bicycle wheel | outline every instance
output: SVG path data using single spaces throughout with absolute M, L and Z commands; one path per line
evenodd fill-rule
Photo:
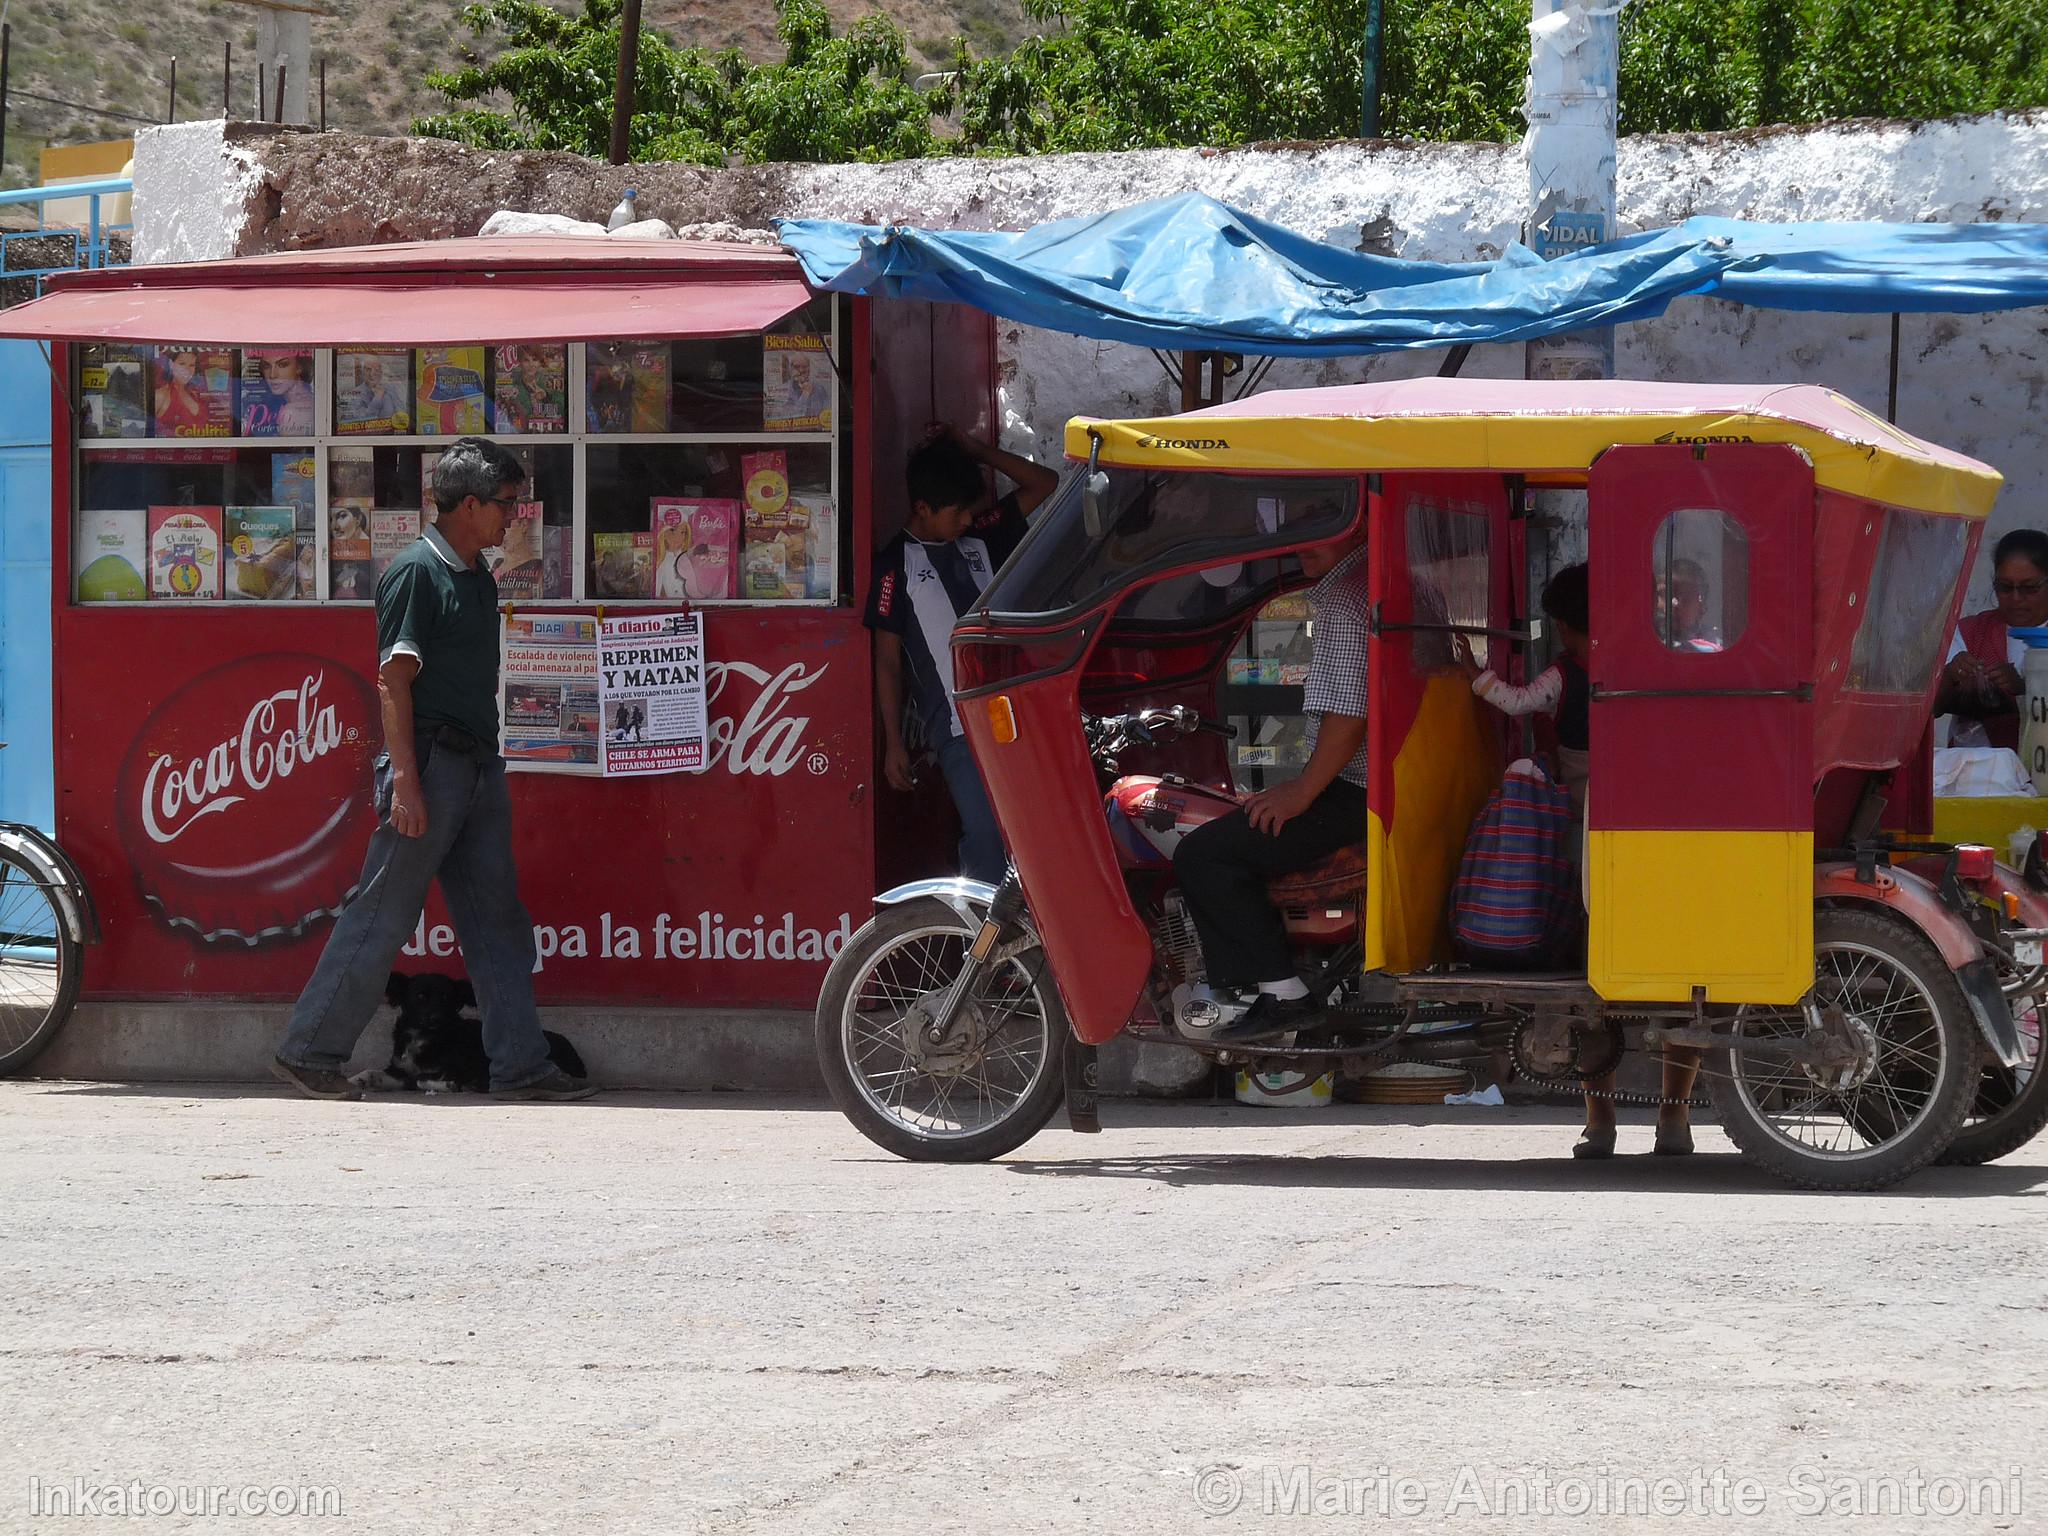
M 18 856 L 0 850 L 0 1076 L 23 1070 L 44 1048 L 66 1020 L 75 1004 L 81 981 L 82 950 L 65 927 L 55 894 Z

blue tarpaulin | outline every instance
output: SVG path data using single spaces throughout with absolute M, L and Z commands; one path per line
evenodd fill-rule
M 1418 263 L 1346 251 L 1246 214 L 1196 192 L 1105 213 L 1054 222 L 1019 232 L 936 231 L 811 220 L 779 221 L 778 230 L 816 288 L 853 294 L 965 303 L 1010 320 L 1094 338 L 1164 348 L 1320 357 L 1519 340 L 1657 316 L 1679 295 L 1705 294 L 1783 309 L 1969 311 L 2048 303 L 2048 227 L 2016 225 L 1770 224 L 1703 218 L 1544 262 L 1518 245 L 1492 263 Z

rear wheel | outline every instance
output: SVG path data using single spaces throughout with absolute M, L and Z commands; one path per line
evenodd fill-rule
M 1975 1097 L 1963 1127 L 1939 1161 L 1945 1164 L 1975 1165 L 1989 1162 L 2019 1149 L 2048 1126 L 2048 1072 L 2043 1071 L 2044 1028 L 2040 1003 L 2033 1003 L 2016 1010 L 2015 1022 L 2028 1059 L 2016 1068 L 2008 1068 L 1980 1048 L 1981 1067 Z
M 21 1071 L 40 1053 L 66 1021 L 76 1001 L 81 981 L 82 951 L 66 927 L 53 890 L 27 863 L 10 853 L 0 852 L 0 1075 Z
M 884 909 L 854 936 L 829 970 L 816 1013 L 815 1036 L 821 1069 L 837 1106 L 865 1136 L 896 1155 L 915 1160 L 985 1161 L 1015 1149 L 1045 1125 L 1062 1100 L 1069 1024 L 1040 950 L 1030 948 L 989 965 L 945 1036 L 934 1041 L 928 1028 L 940 1002 L 965 965 L 975 928 L 941 901 L 922 900 Z
M 1886 1187 L 1933 1161 L 1950 1145 L 1969 1108 L 1978 1077 L 1976 1032 L 1961 985 L 1920 931 L 1886 913 L 1832 908 L 1815 914 L 1816 981 L 1807 1003 L 1785 1007 L 1745 1007 L 1737 1014 L 1736 1035 L 1745 1039 L 1801 1041 L 1817 1021 L 1822 1039 L 1837 1051 L 1832 1065 L 1817 1068 L 1738 1050 L 1717 1053 L 1709 1086 L 1724 1129 L 1747 1158 L 1792 1183 L 1816 1189 L 1860 1190 Z

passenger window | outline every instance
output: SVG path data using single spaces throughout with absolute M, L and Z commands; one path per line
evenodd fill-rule
M 1406 510 L 1406 533 L 1415 622 L 1427 626 L 1451 626 L 1463 633 L 1477 664 L 1489 665 L 1488 624 L 1490 609 L 1489 518 L 1484 504 L 1418 493 L 1409 499 Z M 1451 633 L 1441 628 L 1417 631 L 1413 658 L 1418 672 L 1437 672 L 1455 665 Z
M 1884 508 L 1885 526 L 1862 619 L 1852 649 L 1848 686 L 1856 690 L 1918 694 L 1928 688 L 1950 634 L 1944 622 L 1962 571 L 1970 527 L 1963 519 L 1937 517 Z
M 1715 653 L 1738 644 L 1747 625 L 1749 574 L 1749 539 L 1740 524 L 1721 510 L 1693 508 L 1672 512 L 1659 527 L 1653 541 L 1653 614 L 1658 636 L 1667 648 L 1684 653 Z

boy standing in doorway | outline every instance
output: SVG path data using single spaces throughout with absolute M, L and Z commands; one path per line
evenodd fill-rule
M 884 726 L 884 775 L 899 792 L 915 788 L 905 734 L 906 710 L 913 713 L 932 747 L 963 826 L 961 873 L 992 884 L 1002 880 L 1007 861 L 999 829 L 952 704 L 953 676 L 950 635 L 957 618 L 972 606 L 1027 530 L 1026 517 L 1057 487 L 1057 472 L 958 432 L 948 424 L 934 422 L 905 465 L 910 514 L 902 531 L 878 552 L 864 622 L 875 633 L 875 678 Z M 1014 481 L 1015 489 L 991 505 L 984 466 Z

